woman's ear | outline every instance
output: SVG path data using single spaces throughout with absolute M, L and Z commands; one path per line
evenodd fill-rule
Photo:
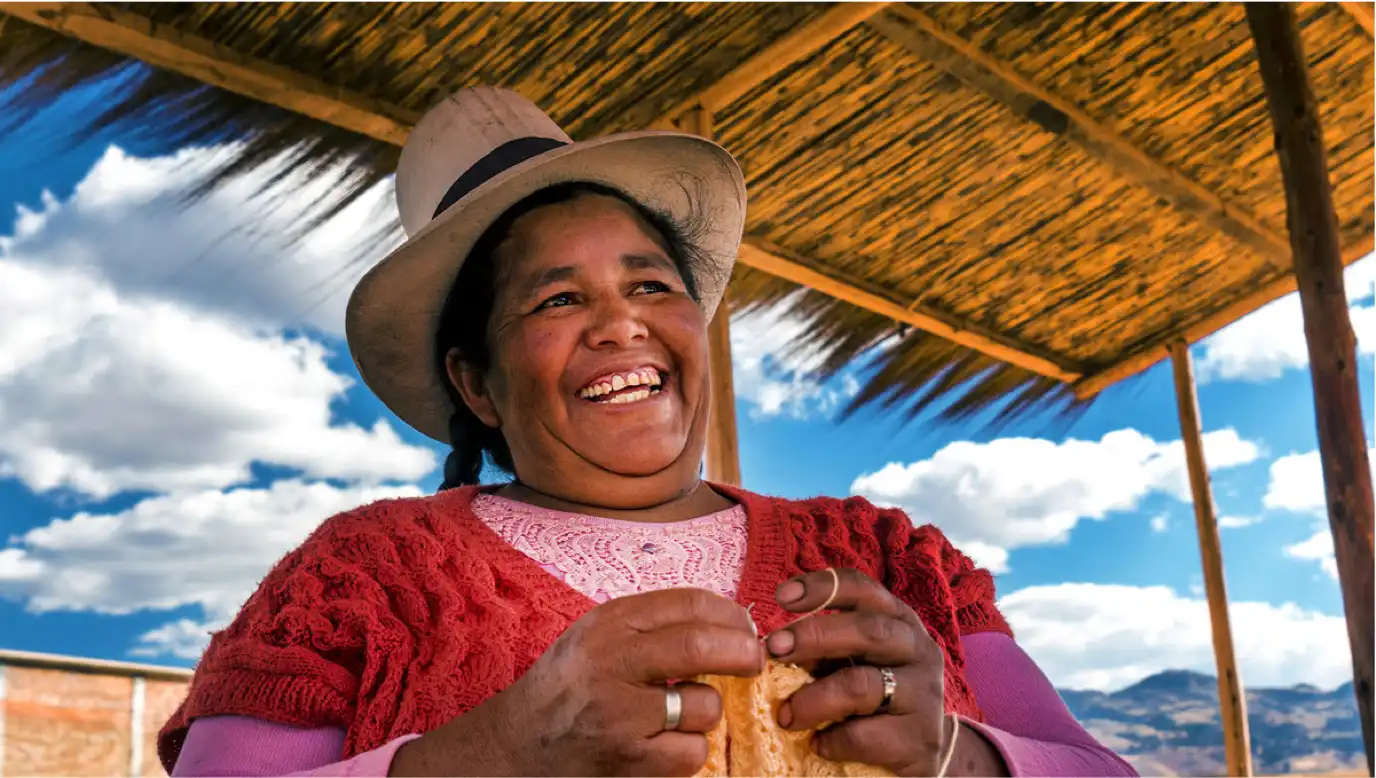
M 457 348 L 451 348 L 447 353 L 445 359 L 446 371 L 449 379 L 456 388 L 465 404 L 484 424 L 494 428 L 500 428 L 501 420 L 490 397 L 485 377 L 483 373 L 462 360 L 460 352 Z

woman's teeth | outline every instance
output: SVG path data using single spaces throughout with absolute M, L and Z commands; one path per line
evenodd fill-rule
M 579 396 L 584 399 L 596 402 L 621 403 L 635 402 L 646 399 L 651 395 L 659 392 L 662 381 L 659 371 L 653 368 L 643 368 L 637 370 L 620 373 L 607 377 L 580 390 Z M 625 394 L 612 394 L 623 390 Z M 648 387 L 643 389 L 636 389 L 636 387 Z
M 604 402 L 611 404 L 621 404 L 635 402 L 646 399 L 653 393 L 650 389 L 641 389 L 635 391 L 613 396 Z

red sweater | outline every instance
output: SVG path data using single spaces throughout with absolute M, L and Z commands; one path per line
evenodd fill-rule
M 427 732 L 466 712 L 518 679 L 567 627 L 596 605 L 500 539 L 470 509 L 476 488 L 467 487 L 427 497 L 381 501 L 331 518 L 273 568 L 227 629 L 213 635 L 185 699 L 160 733 L 158 751 L 164 767 L 171 772 L 192 718 L 233 713 L 301 727 L 338 727 L 347 730 L 344 758 L 376 748 L 403 734 Z M 1012 633 L 995 605 L 993 578 L 952 546 L 934 526 L 914 527 L 902 511 L 877 508 L 862 498 L 792 501 L 716 486 L 743 505 L 748 515 L 748 546 L 737 601 L 749 605 L 763 636 L 795 618 L 773 601 L 776 585 L 800 573 L 832 567 L 859 569 L 879 581 L 914 608 L 944 651 L 947 709 L 978 719 L 980 712 L 965 680 L 960 635 L 984 631 Z

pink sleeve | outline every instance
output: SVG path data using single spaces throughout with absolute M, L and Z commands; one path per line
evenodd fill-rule
M 984 724 L 962 719 L 963 723 L 984 735 L 1002 755 L 1013 776 L 1137 776 L 1137 771 L 1123 759 L 1101 744 L 1077 722 L 1052 685 L 1030 657 L 1006 634 L 989 632 L 963 636 L 960 642 L 966 658 L 966 677 L 984 714 Z
M 171 778 L 198 778 L 212 776 L 387 776 L 397 749 L 419 735 L 399 737 L 380 747 L 346 760 L 340 760 L 346 732 L 335 728 L 304 729 L 242 716 L 213 716 L 192 721 Z

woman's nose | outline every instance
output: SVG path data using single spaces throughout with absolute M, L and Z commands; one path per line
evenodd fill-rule
M 638 312 L 637 307 L 623 297 L 618 295 L 610 299 L 600 299 L 595 305 L 594 316 L 587 334 L 590 347 L 596 348 L 624 346 L 647 337 L 648 331 Z

